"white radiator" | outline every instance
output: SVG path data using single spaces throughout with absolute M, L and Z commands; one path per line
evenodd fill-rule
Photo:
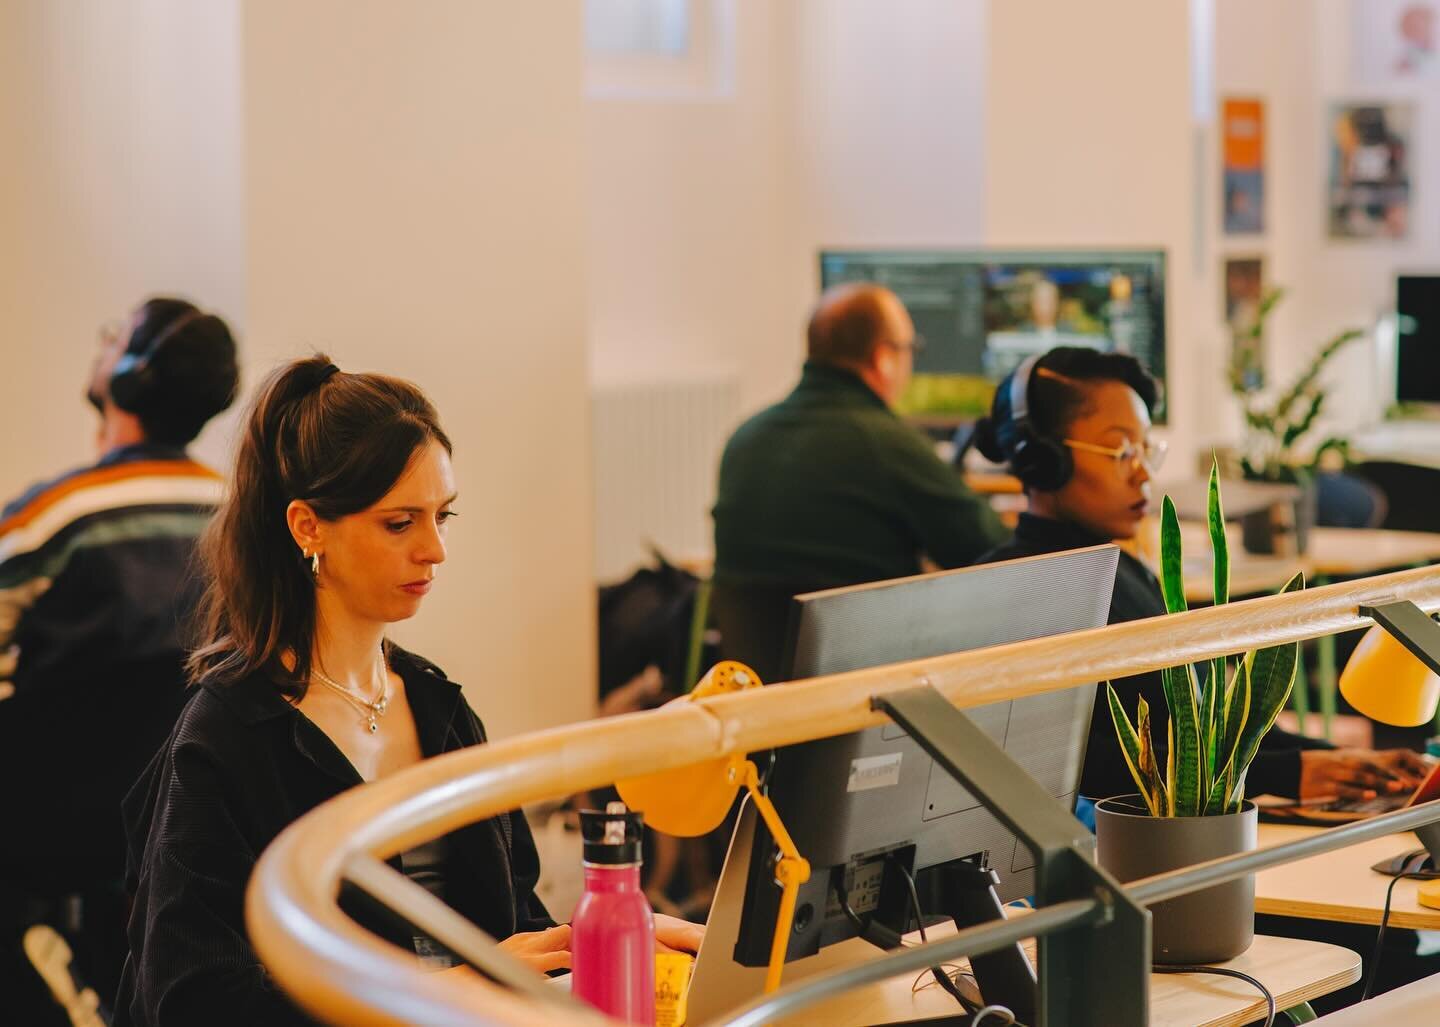
M 713 545 L 710 511 L 714 498 L 719 459 L 728 435 L 738 423 L 739 385 L 732 379 L 697 382 L 597 387 L 592 397 L 595 488 L 595 574 L 602 583 L 625 577 L 639 564 L 648 561 L 647 544 L 654 543 L 673 560 L 710 556 Z

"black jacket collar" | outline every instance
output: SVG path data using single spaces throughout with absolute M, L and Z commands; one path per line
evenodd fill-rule
M 392 644 L 388 649 L 391 667 L 401 676 L 406 688 L 406 697 L 414 712 L 422 753 L 430 757 L 446 750 L 446 740 L 453 731 L 453 720 L 461 705 L 461 689 L 432 664 Z M 204 686 L 224 702 L 241 723 L 250 726 L 281 717 L 296 715 L 297 710 L 281 693 L 275 683 L 266 674 L 258 673 L 232 684 Z
M 1026 547 L 1037 552 L 1057 552 L 1111 543 L 1111 539 L 1101 537 L 1073 523 L 1051 519 L 1026 512 L 1020 515 L 1016 528 L 1016 538 L 1024 543 Z

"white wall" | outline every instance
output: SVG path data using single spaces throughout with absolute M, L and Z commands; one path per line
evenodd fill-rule
M 241 201 L 238 6 L 235 0 L 130 0 L 121 6 L 96 0 L 59 4 L 38 0 L 13 0 L 0 5 L 0 135 L 8 141 L 0 169 L 0 295 L 5 315 L 0 400 L 0 494 L 13 495 L 29 482 L 93 460 L 95 420 L 82 398 L 102 321 L 127 315 L 142 297 L 158 292 L 179 293 L 221 313 L 242 331 L 244 298 Z M 222 424 L 204 435 L 198 451 L 205 459 L 223 460 L 226 431 Z
M 975 246 L 983 240 L 985 216 L 985 89 L 989 61 L 986 49 L 987 3 L 976 0 L 909 0 L 881 4 L 860 0 L 806 0 L 796 5 L 793 38 L 795 108 L 794 160 L 797 170 L 796 196 L 803 247 L 812 263 L 816 247 Z
M 1197 447 L 1212 441 L 1209 408 L 1220 386 L 1220 338 L 1212 261 L 1198 267 L 1193 257 L 1194 132 L 1191 119 L 1188 5 L 1147 0 L 1093 0 L 1084 4 L 1058 4 L 1042 0 L 1007 0 L 990 5 L 984 149 L 986 240 L 992 246 L 1115 247 L 1164 247 L 1168 252 L 1167 365 L 1171 444 L 1178 456 L 1166 473 L 1189 474 Z
M 774 399 L 788 387 L 803 351 L 789 283 L 798 273 L 789 248 L 794 216 L 789 202 L 787 57 L 781 34 L 783 7 L 764 0 L 739 0 L 734 6 L 734 88 L 714 95 L 685 98 L 594 98 L 586 103 L 586 130 L 590 355 L 596 386 L 734 379 L 741 383 L 742 405 L 749 409 Z
M 450 557 L 423 612 L 395 633 L 458 679 L 495 736 L 536 729 L 591 714 L 595 679 L 586 353 L 580 3 L 490 5 L 454 0 L 400 6 L 381 0 L 252 0 L 243 7 L 250 354 L 261 364 L 323 347 L 344 370 L 381 370 L 417 380 L 435 401 L 454 444 L 460 516 L 450 534 Z

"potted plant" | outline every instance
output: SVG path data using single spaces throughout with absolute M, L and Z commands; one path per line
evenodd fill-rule
M 1343 459 L 1348 453 L 1348 441 L 1338 436 L 1327 437 L 1306 456 L 1302 456 L 1301 442 L 1313 428 L 1327 401 L 1328 391 L 1318 380 L 1323 369 L 1342 348 L 1365 333 L 1358 329 L 1343 330 L 1319 349 L 1293 383 L 1270 402 L 1263 395 L 1263 376 L 1258 365 L 1259 341 L 1264 333 L 1266 319 L 1285 293 L 1277 287 L 1263 294 L 1252 323 L 1240 333 L 1228 376 L 1231 391 L 1240 401 L 1247 431 L 1241 465 L 1246 479 L 1295 485 L 1300 489 L 1293 520 L 1297 552 L 1304 552 L 1308 528 L 1315 522 L 1315 475 L 1327 454 L 1336 453 Z M 1247 515 L 1242 522 L 1245 548 L 1253 552 L 1274 552 L 1276 530 L 1270 510 Z
M 1139 793 L 1097 803 L 1098 862 L 1123 882 L 1254 848 L 1256 836 L 1256 806 L 1244 798 L 1246 771 L 1290 694 L 1298 666 L 1298 642 L 1243 653 L 1234 664 L 1224 658 L 1162 670 L 1169 720 L 1163 768 L 1152 737 L 1151 712 L 1142 696 L 1133 723 L 1113 687 L 1107 682 L 1108 705 L 1122 748 Z M 1253 939 L 1253 877 L 1248 877 L 1152 906 L 1154 959 L 1162 963 L 1203 963 L 1228 959 L 1246 950 Z M 1185 611 L 1180 530 L 1174 506 L 1168 496 L 1163 500 L 1161 528 L 1161 583 L 1168 613 Z M 1212 462 L 1207 501 L 1208 526 L 1213 555 L 1215 604 L 1228 601 L 1229 561 L 1217 468 Z M 1303 589 L 1303 577 L 1297 573 L 1281 591 Z

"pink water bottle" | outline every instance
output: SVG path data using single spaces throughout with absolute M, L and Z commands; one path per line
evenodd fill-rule
M 580 816 L 583 843 L 584 891 L 572 918 L 573 994 L 603 1012 L 626 1023 L 653 1027 L 655 1020 L 655 950 L 653 914 L 640 883 L 642 814 L 628 811 L 623 802 L 609 802 L 605 812 L 581 811 Z

